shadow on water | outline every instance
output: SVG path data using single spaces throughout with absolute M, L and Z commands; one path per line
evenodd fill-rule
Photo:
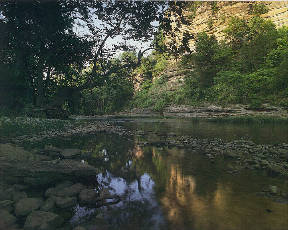
M 95 135 L 57 139 L 49 139 L 44 142 L 28 146 L 30 149 L 41 148 L 48 144 L 62 148 L 77 148 L 82 150 L 82 155 L 76 159 L 99 169 L 99 173 L 87 179 L 71 175 L 63 179 L 75 183 L 79 182 L 96 191 L 105 191 L 111 195 L 117 195 L 121 201 L 114 204 L 96 208 L 78 203 L 69 209 L 53 210 L 65 219 L 65 229 L 72 229 L 72 226 L 80 225 L 88 229 L 134 229 L 227 230 L 287 230 L 288 222 L 288 204 L 276 202 L 266 197 L 256 195 L 266 186 L 275 185 L 282 189 L 288 186 L 286 180 L 279 178 L 273 178 L 254 171 L 244 171 L 236 175 L 227 174 L 226 169 L 228 163 L 222 160 L 209 161 L 200 153 L 193 153 L 186 149 L 147 146 L 143 147 L 139 146 L 136 141 L 124 139 L 116 135 L 99 134 Z M 224 127 L 219 131 L 219 127 L 208 126 L 210 130 L 207 134 L 201 123 L 189 124 L 184 121 L 175 123 L 149 122 L 138 124 L 134 122 L 124 123 L 134 129 L 151 130 L 155 133 L 173 132 L 184 136 L 189 131 L 200 137 L 222 136 L 229 137 L 230 132 L 236 133 L 237 138 L 251 128 L 245 126 L 241 132 L 234 128 Z M 46 186 L 32 186 L 24 191 L 30 196 L 43 198 L 46 190 L 64 181 L 58 180 Z M 25 220 L 23 218 L 17 222 L 22 226 Z M 257 130 L 254 137 L 258 136 Z M 193 126 L 193 132 L 189 126 Z

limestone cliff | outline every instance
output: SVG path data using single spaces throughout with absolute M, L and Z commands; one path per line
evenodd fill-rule
M 224 39 L 224 35 L 223 31 L 226 27 L 230 18 L 234 16 L 242 18 L 249 18 L 256 14 L 257 14 L 266 19 L 270 19 L 278 28 L 284 25 L 288 25 L 288 1 L 253 2 L 242 2 L 225 1 L 221 2 L 188 2 L 182 10 L 184 16 L 187 21 L 185 24 L 177 23 L 177 14 L 172 12 L 170 15 L 172 23 L 171 25 L 174 32 L 177 30 L 176 35 L 173 39 L 169 36 L 166 36 L 165 41 L 166 44 L 182 44 L 183 36 L 186 32 L 193 37 L 200 32 L 205 32 L 209 34 L 214 34 L 218 40 Z M 265 13 L 252 11 L 257 6 L 261 6 L 261 5 L 265 7 Z M 189 39 L 189 46 L 193 51 L 195 42 L 193 38 Z

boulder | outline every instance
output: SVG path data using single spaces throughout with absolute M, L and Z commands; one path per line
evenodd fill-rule
M 76 184 L 75 184 L 69 187 L 63 188 L 64 189 L 57 192 L 57 196 L 74 196 L 78 195 L 81 191 L 82 190 L 85 188 L 83 184 L 78 183 Z
M 0 210 L 0 215 L 1 221 L 4 225 L 9 226 L 15 223 L 16 221 L 16 217 L 15 217 L 12 215 L 6 210 Z
M 75 197 L 55 197 L 55 202 L 57 206 L 57 207 L 62 208 L 69 208 L 75 206 L 77 202 L 77 198 Z
M 26 198 L 22 199 L 18 202 L 17 203 L 15 207 L 15 212 L 16 216 L 26 216 L 30 214 L 31 212 L 40 208 L 43 202 L 41 199 L 35 198 Z
M 53 230 L 62 225 L 63 221 L 63 220 L 60 216 L 56 214 L 51 212 L 37 211 L 33 211 L 26 219 L 24 227 L 24 230 Z
M 60 192 L 64 189 L 68 187 L 72 186 L 73 183 L 69 181 L 65 181 L 61 183 L 56 185 L 56 187 L 53 187 L 46 190 L 45 195 L 47 197 L 55 196 L 59 196 L 58 193 Z
M 65 149 L 61 151 L 60 154 L 64 159 L 72 159 L 77 157 L 81 155 L 81 150 L 77 149 Z
M 47 211 L 45 212 L 49 211 L 52 211 L 54 209 L 55 205 L 55 199 L 51 197 L 46 200 L 45 201 L 41 207 L 40 210 L 43 211 Z
M 12 197 L 14 198 L 12 198 L 14 202 L 17 202 L 22 199 L 27 198 L 27 194 L 25 192 L 15 191 L 12 193 Z
M 12 194 L 10 192 L 6 192 L 8 191 L 3 189 L 1 190 L 0 191 L 0 201 L 7 200 L 12 200 Z
M 97 193 L 94 189 L 84 189 L 80 192 L 79 196 L 79 200 L 81 204 L 91 204 L 95 203 L 95 202 L 97 199 L 98 194 Z
M 3 200 L 5 201 L 0 201 L 0 210 L 5 210 L 9 212 L 11 212 L 15 209 L 14 208 L 13 206 L 14 202 L 10 200 Z
M 64 189 L 64 188 L 72 186 L 74 184 L 70 181 L 64 181 L 60 183 L 55 186 L 56 189 L 61 190 L 59 189 Z
M 77 196 L 80 192 L 82 190 L 86 187 L 78 182 L 77 184 L 64 186 L 60 186 L 58 185 L 54 188 L 50 188 L 45 192 L 45 196 L 47 197 L 56 196 L 67 197 Z

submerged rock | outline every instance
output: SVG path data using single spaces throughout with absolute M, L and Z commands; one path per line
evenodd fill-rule
M 57 207 L 62 208 L 69 208 L 75 206 L 77 202 L 77 198 L 75 197 L 55 197 L 55 200 Z
M 51 212 L 37 211 L 33 211 L 27 218 L 24 226 L 24 230 L 51 230 L 56 229 L 56 228 L 61 226 L 63 222 L 63 219 L 58 215 Z
M 51 198 L 49 198 L 46 200 L 45 201 L 41 207 L 40 210 L 43 211 L 47 211 L 45 212 L 49 211 L 52 211 L 54 209 L 55 205 L 55 199 L 50 197 Z
M 41 199 L 35 198 L 23 198 L 25 199 L 21 199 L 16 205 L 15 208 L 15 212 L 16 216 L 26 216 L 30 214 L 31 212 L 40 208 L 43 202 Z

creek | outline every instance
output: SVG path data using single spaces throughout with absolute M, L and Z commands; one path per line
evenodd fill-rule
M 64 224 L 56 229 L 72 229 L 79 225 L 86 229 L 143 229 L 216 230 L 288 230 L 288 208 L 287 195 L 288 185 L 287 178 L 269 174 L 265 170 L 245 169 L 233 174 L 228 171 L 232 159 L 222 158 L 208 159 L 202 150 L 194 150 L 185 146 L 176 146 L 161 144 L 154 145 L 149 143 L 159 143 L 168 136 L 172 137 L 187 136 L 198 139 L 220 139 L 224 142 L 239 140 L 251 141 L 256 144 L 269 145 L 288 143 L 288 126 L 280 124 L 245 124 L 217 123 L 179 119 L 111 119 L 114 124 L 133 131 L 134 135 L 128 138 L 117 134 L 99 133 L 66 137 L 48 138 L 40 142 L 24 145 L 28 152 L 37 149 L 44 149 L 46 145 L 61 149 L 81 149 L 81 155 L 75 156 L 74 161 L 78 161 L 98 169 L 97 173 L 81 176 L 70 174 L 60 177 L 53 178 L 44 183 L 36 184 L 30 180 L 16 180 L 13 175 L 6 175 L 0 178 L 0 185 L 11 189 L 13 184 L 18 184 L 26 186 L 24 190 L 28 197 L 38 197 L 42 199 L 47 195 L 47 189 L 52 188 L 64 182 L 70 181 L 68 185 L 80 183 L 87 188 L 106 193 L 113 198 L 104 200 L 108 203 L 98 205 L 84 204 L 78 201 L 66 209 L 56 207 L 52 210 L 64 219 Z M 15 229 L 23 228 L 26 219 L 22 217 L 17 219 Z M 46 173 L 41 173 L 40 180 L 45 181 L 50 175 Z M 270 191 L 272 187 L 278 191 Z

